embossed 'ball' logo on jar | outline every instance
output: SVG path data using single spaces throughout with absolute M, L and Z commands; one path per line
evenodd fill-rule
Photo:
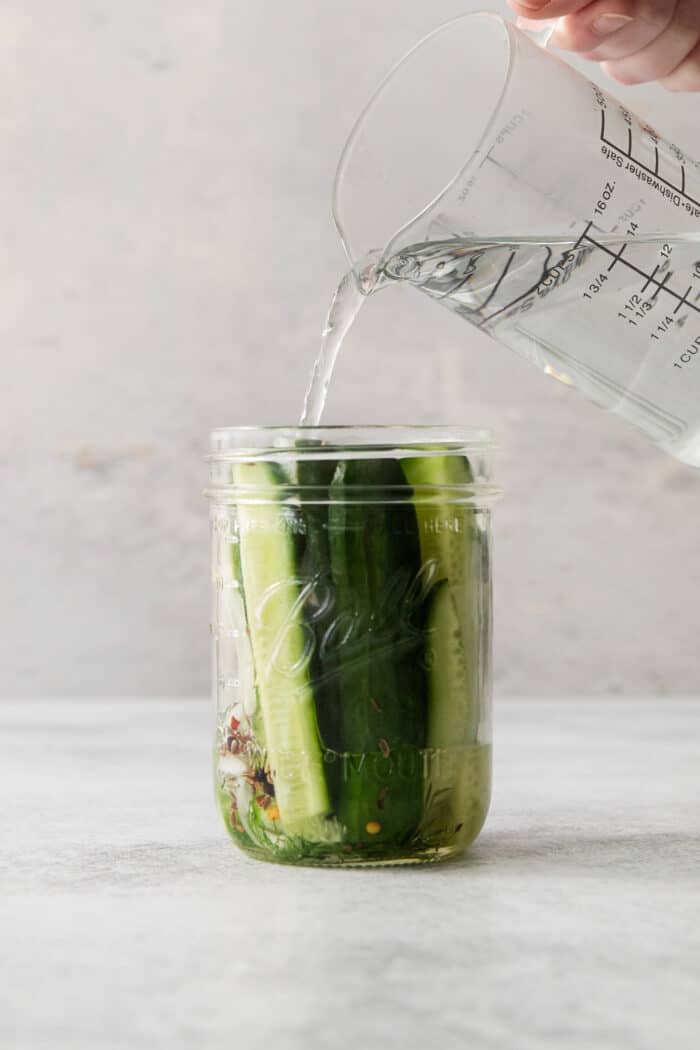
M 395 653 L 398 645 L 404 651 L 418 648 L 425 642 L 426 630 L 422 622 L 425 602 L 436 581 L 437 566 L 434 560 L 428 560 L 415 575 L 402 569 L 388 578 L 370 608 L 364 599 L 348 606 L 347 599 L 339 611 L 335 585 L 329 573 L 318 574 L 310 578 L 294 577 L 277 581 L 265 590 L 253 613 L 266 649 L 263 672 L 267 677 L 273 673 L 293 677 L 309 665 L 317 652 L 324 661 L 342 651 L 344 669 L 348 667 L 356 652 L 358 660 L 367 660 L 369 645 L 374 661 Z M 338 669 L 334 668 L 314 680 L 319 682 L 338 675 Z M 299 635 L 303 637 L 303 646 L 299 646 Z

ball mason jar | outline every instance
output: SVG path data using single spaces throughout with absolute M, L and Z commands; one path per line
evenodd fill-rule
M 212 432 L 208 496 L 211 504 L 213 677 L 218 719 L 214 752 L 216 796 L 226 828 L 238 846 L 254 857 L 280 862 L 325 865 L 370 865 L 438 861 L 458 854 L 478 836 L 489 806 L 491 769 L 491 673 L 492 617 L 490 509 L 499 491 L 491 481 L 491 444 L 488 432 L 461 427 L 363 427 L 227 428 Z

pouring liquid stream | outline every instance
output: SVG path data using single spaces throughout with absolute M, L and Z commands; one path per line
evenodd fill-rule
M 318 426 L 322 416 L 332 375 L 340 348 L 346 336 L 362 306 L 367 293 L 362 290 L 355 277 L 354 271 L 350 271 L 342 279 L 332 299 L 321 338 L 321 347 L 313 365 L 304 401 L 300 422 L 300 426 Z
M 524 237 L 475 239 L 454 237 L 411 244 L 377 262 L 376 253 L 358 267 L 359 281 L 352 271 L 343 278 L 333 299 L 304 403 L 301 425 L 318 425 L 323 412 L 328 387 L 340 348 L 366 297 L 394 283 L 410 284 L 531 361 L 547 374 L 580 390 L 594 402 L 630 421 L 673 454 L 694 414 L 700 380 L 700 234 L 633 237 L 598 232 L 589 224 L 583 235 L 544 238 Z M 681 457 L 700 467 L 700 445 Z

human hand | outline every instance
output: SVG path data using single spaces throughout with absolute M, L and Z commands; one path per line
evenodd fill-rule
M 584 57 L 601 63 L 604 70 L 617 81 L 629 85 L 655 80 L 670 91 L 700 91 L 700 0 L 537 0 L 509 0 L 510 5 L 519 16 L 529 20 L 559 19 L 550 43 L 553 47 L 580 53 Z

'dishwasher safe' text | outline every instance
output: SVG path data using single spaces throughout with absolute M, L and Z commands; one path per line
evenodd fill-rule
M 627 171 L 643 183 L 647 184 L 677 207 L 683 209 L 693 218 L 700 218 L 700 207 L 684 197 L 677 191 L 661 182 L 657 177 L 640 167 L 633 161 L 627 160 L 610 147 L 603 145 L 601 149 L 602 154 L 612 161 L 620 169 Z

